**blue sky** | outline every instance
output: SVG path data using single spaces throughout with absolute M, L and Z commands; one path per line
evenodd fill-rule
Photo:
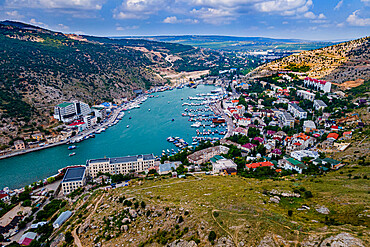
M 280 38 L 295 38 L 313 40 L 347 40 L 370 35 L 370 0 L 0 0 L 0 19 L 16 20 L 63 32 L 105 36 L 150 35 L 176 35 L 189 34 L 247 36 L 258 36 Z

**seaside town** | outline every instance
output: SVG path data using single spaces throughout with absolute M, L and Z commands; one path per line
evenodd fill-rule
M 144 179 L 162 177 L 181 179 L 197 176 L 241 176 L 247 178 L 275 178 L 287 176 L 293 178 L 298 175 L 319 175 L 340 169 L 348 164 L 354 157 L 335 158 L 338 153 L 343 152 L 351 145 L 356 145 L 361 148 L 362 140 L 353 141 L 366 125 L 357 110 L 369 111 L 367 99 L 361 99 L 355 102 L 346 97 L 345 92 L 330 82 L 302 76 L 302 74 L 290 71 L 280 71 L 273 76 L 262 78 L 251 78 L 239 74 L 236 68 L 226 71 L 222 71 L 219 76 L 210 76 L 174 86 L 157 87 L 147 91 L 136 90 L 137 97 L 131 101 L 124 99 L 119 102 L 107 102 L 91 106 L 81 101 L 62 102 L 55 106 L 54 118 L 61 123 L 58 127 L 59 136 L 48 136 L 35 132 L 28 141 L 19 140 L 14 142 L 14 148 L 1 155 L 5 157 L 50 147 L 56 145 L 67 144 L 71 156 L 76 155 L 73 151 L 75 144 L 89 138 L 93 138 L 126 117 L 125 112 L 137 108 L 150 97 L 158 97 L 154 93 L 169 90 L 180 90 L 186 86 L 195 88 L 200 84 L 215 84 L 220 87 L 208 94 L 202 94 L 184 99 L 182 117 L 187 118 L 194 132 L 192 143 L 188 143 L 180 137 L 168 136 L 167 141 L 174 144 L 174 150 L 163 150 L 162 155 L 142 154 L 120 157 L 105 157 L 87 160 L 85 164 L 66 167 L 59 170 L 58 174 L 19 189 L 4 188 L 0 193 L 0 241 L 16 241 L 23 246 L 28 246 L 34 240 L 42 242 L 57 236 L 59 228 L 74 214 L 73 210 L 66 210 L 58 216 L 57 211 L 61 209 L 96 190 L 113 190 L 119 187 L 129 187 Z M 128 225 L 124 223 L 123 230 L 127 231 Z

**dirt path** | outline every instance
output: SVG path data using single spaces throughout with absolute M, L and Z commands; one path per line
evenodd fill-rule
M 82 223 L 77 226 L 76 226 L 72 232 L 72 235 L 74 239 L 74 244 L 78 246 L 79 247 L 83 247 L 83 246 L 79 237 L 77 233 L 77 229 L 81 226 Z M 103 199 L 105 194 L 103 194 L 95 205 L 94 209 L 92 211 L 89 215 L 85 220 L 85 222 L 91 218 L 92 216 L 96 211 L 99 205 Z

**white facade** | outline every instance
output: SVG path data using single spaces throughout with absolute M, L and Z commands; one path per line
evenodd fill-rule
M 115 158 L 106 158 L 90 160 L 87 161 L 87 167 L 89 176 L 96 177 L 99 172 L 103 173 L 118 174 L 127 174 L 132 171 L 136 172 L 140 172 L 147 171 L 151 167 L 155 165 L 155 158 L 153 154 L 143 155 L 130 156 Z
M 293 128 L 294 127 L 294 123 L 295 119 L 287 112 L 283 111 L 285 112 L 281 112 L 281 114 L 279 114 L 279 117 L 281 121 L 284 126 L 288 126 Z
M 320 158 L 319 157 L 319 156 L 318 152 L 314 151 L 304 150 L 298 150 L 300 151 L 295 151 L 291 152 L 290 156 L 295 159 L 301 161 L 302 161 L 302 158 L 306 157 L 310 157 L 314 159 Z
M 296 104 L 289 103 L 288 106 L 288 111 L 292 113 L 295 118 L 297 118 L 302 119 L 307 118 L 307 112 L 305 111 L 300 107 Z
M 310 92 L 308 92 L 304 90 L 297 90 L 297 96 L 310 101 L 314 101 L 315 97 L 315 94 Z
M 310 120 L 306 120 L 308 121 L 304 121 L 303 126 L 304 132 L 309 132 L 317 128 L 316 127 L 316 126 L 314 122 Z
M 231 160 L 227 159 L 219 159 L 221 160 L 217 160 L 215 164 L 214 162 L 212 165 L 212 168 L 213 174 L 217 174 L 221 172 L 226 169 L 230 168 L 237 169 L 237 165 Z
M 331 82 L 329 82 L 312 78 L 306 77 L 304 80 L 304 85 L 307 86 L 311 86 L 318 90 L 325 91 L 323 92 L 329 93 L 331 90 Z
M 322 110 L 328 106 L 321 100 L 314 100 L 314 102 L 313 107 L 317 110 Z
M 72 102 L 66 102 L 59 104 L 58 105 L 54 107 L 54 118 L 60 121 L 67 122 L 71 122 L 81 116 L 85 116 L 91 113 L 91 110 L 88 104 L 87 104 L 83 102 L 76 101 Z
M 62 191 L 63 194 L 66 195 L 81 187 L 85 186 L 86 182 L 86 167 L 76 167 L 74 168 L 68 168 L 64 177 L 61 183 Z

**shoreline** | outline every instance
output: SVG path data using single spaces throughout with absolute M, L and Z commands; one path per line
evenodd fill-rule
M 128 111 L 132 109 L 135 109 L 135 105 L 139 105 L 142 101 L 143 102 L 147 99 L 151 98 L 153 93 L 158 93 L 163 92 L 162 87 L 156 88 L 151 90 L 147 93 L 140 95 L 136 97 L 130 101 L 116 108 L 116 109 L 108 120 L 102 125 L 97 126 L 93 129 L 88 130 L 85 132 L 80 132 L 80 134 L 66 140 L 56 143 L 50 144 L 46 146 L 38 147 L 9 154 L 5 156 L 0 157 L 0 160 L 14 157 L 20 155 L 38 151 L 51 147 L 54 147 L 62 145 L 67 144 L 72 140 L 77 139 L 81 139 L 85 136 L 89 135 L 93 132 L 110 124 L 116 120 L 120 113 L 124 110 Z M 57 172 L 57 169 L 49 175 L 39 179 L 38 181 L 29 182 L 28 186 L 35 182 L 39 183 L 40 181 L 45 182 L 47 178 L 57 176 L 59 173 L 60 168 Z M 16 187 L 9 187 L 13 190 L 20 190 L 24 187 L 14 186 Z M 171 91 L 167 89 L 166 91 Z M 61 168 L 62 169 L 66 167 Z M 6 186 L 8 185 L 3 185 Z

